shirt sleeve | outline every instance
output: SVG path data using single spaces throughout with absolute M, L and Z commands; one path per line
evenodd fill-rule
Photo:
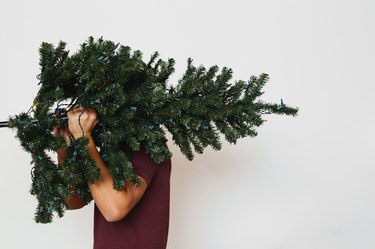
M 144 178 L 147 183 L 148 187 L 151 183 L 153 178 L 157 171 L 158 167 L 158 166 L 153 160 L 150 155 L 146 153 L 144 146 L 141 146 L 139 150 L 135 152 L 134 157 L 132 161 L 132 164 L 134 168 L 136 174 L 141 177 Z

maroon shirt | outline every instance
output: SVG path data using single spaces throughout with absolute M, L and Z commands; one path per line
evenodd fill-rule
M 116 222 L 107 222 L 96 205 L 94 211 L 94 249 L 166 249 L 169 225 L 170 184 L 171 164 L 171 159 L 167 159 L 159 165 L 154 162 L 148 153 L 147 155 L 142 145 L 140 150 L 135 153 L 132 162 L 136 174 L 144 178 L 147 182 L 148 186 L 142 198 L 130 212 L 128 215 L 121 220 Z

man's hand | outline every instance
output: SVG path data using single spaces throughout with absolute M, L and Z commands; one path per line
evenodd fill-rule
M 96 113 L 94 109 L 80 107 L 75 109 L 67 111 L 68 119 L 68 124 L 69 130 L 75 139 L 77 139 L 83 136 L 91 136 L 91 134 L 95 126 L 98 122 Z

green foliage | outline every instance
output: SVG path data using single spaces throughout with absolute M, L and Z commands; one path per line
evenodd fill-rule
M 174 71 L 175 61 L 171 58 L 166 61 L 158 58 L 158 52 L 155 52 L 147 63 L 143 61 L 142 54 L 139 50 L 132 51 L 130 47 L 114 43 L 101 37 L 96 42 L 91 35 L 87 41 L 80 45 L 80 49 L 71 56 L 65 49 L 66 43 L 61 40 L 56 48 L 51 44 L 43 42 L 39 50 L 41 71 L 38 75 L 40 88 L 34 102 L 34 107 L 27 112 L 9 118 L 9 127 L 17 129 L 17 136 L 25 150 L 31 154 L 33 167 L 31 193 L 37 197 L 38 204 L 35 216 L 36 222 L 47 223 L 52 221 L 54 210 L 61 218 L 67 208 L 63 200 L 71 196 L 70 188 L 76 184 L 80 196 L 86 204 L 93 200 L 86 183 L 100 179 L 100 173 L 94 161 L 89 157 L 86 137 L 74 140 L 62 165 L 57 166 L 46 153 L 67 147 L 65 140 L 51 135 L 54 126 L 66 127 L 66 121 L 58 119 L 68 108 L 82 107 L 96 109 L 99 123 L 93 133 L 94 142 L 100 149 L 100 153 L 114 179 L 114 188 L 120 190 L 126 188 L 125 180 L 129 180 L 135 184 L 139 183 L 131 162 L 132 156 L 144 143 L 146 151 L 157 164 L 173 156 L 165 145 L 167 141 L 165 134 L 167 129 L 172 135 L 175 143 L 190 161 L 194 158 L 193 150 L 201 154 L 208 145 L 217 150 L 221 149 L 220 133 L 224 134 L 227 141 L 234 144 L 238 138 L 257 135 L 256 128 L 263 123 L 262 114 L 272 114 L 297 115 L 298 108 L 289 107 L 284 104 L 265 103 L 257 99 L 262 94 L 261 90 L 268 80 L 268 75 L 264 73 L 257 77 L 252 75 L 248 81 L 237 80 L 231 85 L 232 69 L 224 67 L 220 70 L 216 65 L 207 69 L 203 66 L 195 67 L 190 57 L 187 62 L 187 69 L 175 87 L 167 88 L 167 80 Z M 71 103 L 61 104 L 67 101 Z

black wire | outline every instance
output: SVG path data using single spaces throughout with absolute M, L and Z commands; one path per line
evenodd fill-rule
M 32 105 L 27 112 L 28 115 L 32 109 Z
M 79 125 L 81 129 L 83 136 L 85 135 L 84 132 L 83 128 L 80 121 L 81 116 L 86 110 L 85 108 L 82 113 L 79 115 L 78 119 Z
M 0 124 L 0 128 L 4 127 L 8 127 L 9 126 L 8 121 L 1 121 Z

